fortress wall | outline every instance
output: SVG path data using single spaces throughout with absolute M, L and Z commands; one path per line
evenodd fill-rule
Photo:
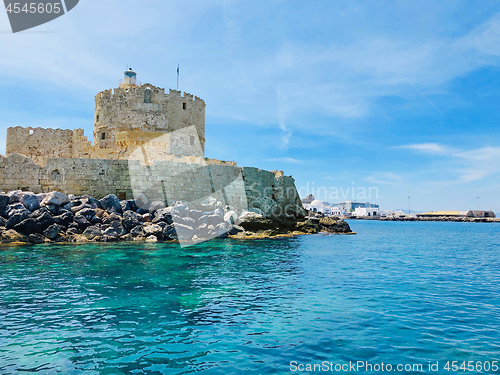
M 41 165 L 45 164 L 46 160 L 50 158 L 66 158 L 73 157 L 73 130 L 33 128 L 29 127 L 12 127 L 7 129 L 6 155 L 8 156 L 16 152 L 32 159 L 37 164 Z
M 33 162 L 32 160 L 20 154 L 15 153 L 7 157 L 0 156 L 0 190 L 5 192 L 13 190 L 18 190 L 31 191 L 35 193 L 42 193 L 42 188 L 39 182 L 39 178 L 41 167 Z
M 15 190 L 33 191 L 37 193 L 57 190 L 69 194 L 81 195 L 86 194 L 99 198 L 109 194 L 115 194 L 121 199 L 132 199 L 140 193 L 144 193 L 151 201 L 160 200 L 172 204 L 179 200 L 192 202 L 196 204 L 211 196 L 224 203 L 239 209 L 248 209 L 264 197 L 274 201 L 282 210 L 277 211 L 280 216 L 287 204 L 302 206 L 292 178 L 284 176 L 282 172 L 271 172 L 249 167 L 242 168 L 232 165 L 208 165 L 170 161 L 159 161 L 146 165 L 137 160 L 130 161 L 126 160 L 78 159 L 73 158 L 63 159 L 49 159 L 44 167 L 41 167 L 28 158 L 18 154 L 7 157 L 0 156 L 0 190 L 6 191 Z
M 40 184 L 44 192 L 48 192 L 56 190 L 67 194 L 71 193 L 77 195 L 88 194 L 95 197 L 101 198 L 109 194 L 114 194 L 123 199 L 131 198 L 132 193 L 128 171 L 128 162 L 124 160 L 82 159 L 49 159 L 46 165 L 41 169 L 39 177 Z

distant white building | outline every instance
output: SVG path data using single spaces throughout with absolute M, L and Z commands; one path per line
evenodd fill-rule
M 309 204 L 303 204 L 305 209 L 315 212 L 326 213 L 326 206 L 319 200 L 314 200 Z
M 373 207 L 368 208 L 366 207 L 356 207 L 355 211 L 354 212 L 354 216 L 359 217 L 379 217 L 380 215 L 380 211 L 378 207 L 377 208 Z
M 335 205 L 330 207 L 330 214 L 334 216 L 345 216 L 346 214 L 346 208 L 343 206 L 342 206 Z
M 305 198 L 302 201 L 305 209 L 314 212 L 318 212 L 327 215 L 341 216 L 345 216 L 346 210 L 344 206 L 335 205 L 331 205 L 327 202 L 323 202 L 319 200 L 312 200 L 309 204 L 308 202 L 304 202 Z
M 314 195 L 312 194 L 308 194 L 307 197 L 302 199 L 303 206 L 304 205 L 310 205 L 315 199 Z

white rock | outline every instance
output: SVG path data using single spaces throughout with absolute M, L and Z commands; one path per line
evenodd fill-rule
M 147 209 L 149 208 L 149 201 L 147 197 L 143 193 L 139 193 L 135 198 L 135 202 L 137 206 L 137 207 Z
M 237 221 L 238 220 L 238 216 L 236 212 L 234 211 L 228 211 L 224 216 L 224 221 L 226 222 L 230 222 L 231 224 L 235 224 Z
M 70 202 L 70 200 L 66 194 L 60 192 L 54 191 L 55 192 L 48 193 L 46 197 L 42 200 L 41 204 L 44 205 L 49 205 L 51 204 L 60 206 Z

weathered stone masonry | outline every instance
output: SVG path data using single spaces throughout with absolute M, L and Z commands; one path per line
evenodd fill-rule
M 202 199 L 213 194 L 219 195 L 218 200 L 236 206 L 247 205 L 251 208 L 258 199 L 266 198 L 274 201 L 283 209 L 288 205 L 297 205 L 302 208 L 295 186 L 293 178 L 286 176 L 281 172 L 272 172 L 250 167 L 239 167 L 228 165 L 205 165 L 193 163 L 189 164 L 169 161 L 159 161 L 146 166 L 139 161 L 86 159 L 49 159 L 44 167 L 35 164 L 30 158 L 17 154 L 7 157 L 0 156 L 0 190 L 27 190 L 39 193 L 57 190 L 69 194 L 87 194 L 99 198 L 112 193 L 123 199 L 131 199 L 141 191 L 151 200 L 165 200 L 169 203 L 181 200 Z M 245 195 L 240 194 L 244 191 Z

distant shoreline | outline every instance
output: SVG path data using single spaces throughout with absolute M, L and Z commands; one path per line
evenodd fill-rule
M 364 220 L 387 221 L 411 221 L 434 222 L 460 222 L 471 223 L 475 222 L 482 223 L 500 223 L 500 218 L 483 218 L 461 217 L 447 217 L 441 216 L 439 217 L 354 217 L 344 218 L 344 220 Z

